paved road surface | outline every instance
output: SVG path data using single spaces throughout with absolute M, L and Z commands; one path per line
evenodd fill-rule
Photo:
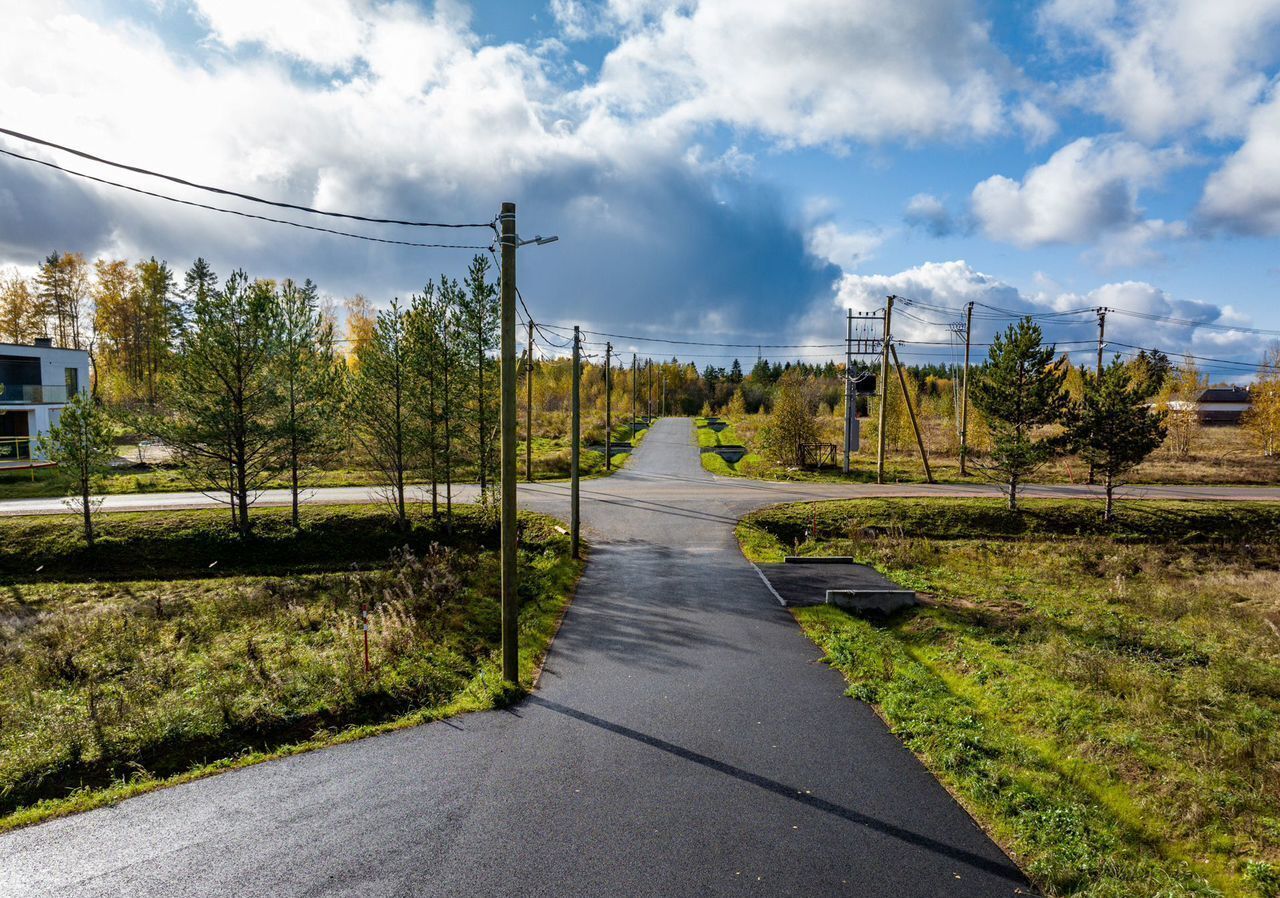
M 511 896 L 1001 896 L 1027 889 L 1021 874 L 866 706 L 843 696 L 843 685 L 736 549 L 731 527 L 742 513 L 765 503 L 852 492 L 846 488 L 713 480 L 699 466 L 688 419 L 661 420 L 623 473 L 583 485 L 584 529 L 592 544 L 590 563 L 552 651 L 538 692 L 509 711 L 475 714 L 237 771 L 0 837 L 0 895 L 7 896 Z M 524 504 L 563 514 L 565 490 L 545 484 L 524 491 Z

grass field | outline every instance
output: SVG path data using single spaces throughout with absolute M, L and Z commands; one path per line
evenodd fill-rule
M 1263 485 L 1280 483 L 1280 457 L 1267 457 L 1257 450 L 1240 427 L 1204 427 L 1197 433 L 1188 455 L 1181 458 L 1165 447 L 1156 451 L 1127 477 L 1133 484 L 1192 484 Z M 813 470 L 782 467 L 755 451 L 767 416 L 750 414 L 731 422 L 735 439 L 751 451 L 739 462 L 715 473 L 781 480 L 836 482 L 874 482 L 876 478 L 876 450 L 873 421 L 862 419 L 863 437 L 861 450 L 852 456 L 850 475 L 843 475 L 836 467 Z M 960 476 L 957 439 L 937 422 L 928 422 L 926 444 L 935 480 L 946 483 L 985 482 L 981 473 L 982 455 L 975 451 L 969 477 Z M 890 446 L 886 455 L 886 482 L 925 482 L 924 468 L 913 440 L 900 446 Z M 1088 466 L 1073 456 L 1063 456 L 1042 467 L 1029 482 L 1045 483 L 1084 483 L 1088 479 Z M 821 441 L 843 446 L 843 420 L 825 415 L 818 419 Z
M 745 553 L 760 560 L 778 560 L 783 552 L 851 554 L 925 597 L 923 608 L 885 621 L 864 620 L 828 606 L 794 609 L 800 624 L 850 682 L 850 694 L 871 704 L 1048 894 L 1099 896 L 1280 895 L 1280 505 L 1125 502 L 1114 530 L 1101 525 L 1098 503 L 1029 501 L 1024 515 L 1010 515 L 997 499 L 928 501 L 845 501 L 773 508 L 751 515 L 738 528 Z
M 294 535 L 285 509 L 258 511 L 255 536 L 244 543 L 228 533 L 223 513 L 212 511 L 104 515 L 99 546 L 85 550 L 70 518 L 13 518 L 0 523 L 0 761 L 0 830 L 107 803 L 160 785 L 463 711 L 491 707 L 511 697 L 495 661 L 500 619 L 495 525 L 478 507 L 456 507 L 452 531 L 420 514 L 409 533 L 398 533 L 384 509 L 368 506 L 304 508 L 304 529 Z M 581 568 L 568 558 L 568 541 L 547 517 L 520 516 L 521 682 L 527 686 L 549 642 Z M 369 671 L 365 670 L 361 608 L 369 609 Z

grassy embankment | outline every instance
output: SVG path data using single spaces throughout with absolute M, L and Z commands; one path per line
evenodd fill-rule
M 1280 457 L 1264 457 L 1241 427 L 1204 427 L 1197 433 L 1186 456 L 1178 456 L 1167 446 L 1158 450 L 1127 476 L 1131 484 L 1196 484 L 1257 485 L 1280 484 Z M 853 454 L 848 477 L 835 468 L 811 470 L 780 466 L 753 450 L 759 445 L 760 431 L 769 418 L 765 415 L 746 415 L 731 422 L 734 439 L 746 446 L 750 453 L 737 464 L 715 469 L 714 473 L 777 480 L 832 482 L 875 482 L 876 474 L 875 421 L 861 418 L 862 435 L 861 452 Z M 982 463 L 981 445 L 973 451 L 970 477 L 959 475 L 958 439 L 949 426 L 929 420 L 926 424 L 926 443 L 935 480 L 945 483 L 987 483 L 978 471 Z M 886 478 L 888 482 L 925 482 L 924 470 L 913 439 L 909 435 L 900 446 L 890 446 L 886 455 Z M 1029 482 L 1042 483 L 1086 483 L 1089 466 L 1073 456 L 1063 456 L 1042 467 Z M 843 445 L 843 419 L 825 416 L 818 418 L 820 441 Z
M 64 517 L 14 518 L 0 522 L 0 579 L 0 830 L 113 802 L 153 788 L 272 758 L 502 703 L 514 694 L 501 680 L 496 656 L 500 619 L 495 525 L 475 506 L 457 506 L 452 534 L 419 512 L 409 533 L 398 533 L 384 509 L 371 506 L 306 507 L 302 533 L 292 533 L 286 509 L 257 511 L 254 537 L 244 543 L 229 534 L 222 510 L 104 515 L 99 544 L 90 552 L 78 539 L 75 521 Z M 520 526 L 521 686 L 527 688 L 549 644 L 581 568 L 568 557 L 568 541 L 547 517 L 522 513 Z M 365 673 L 360 607 L 369 607 L 369 671 Z
M 737 475 L 754 476 L 754 470 L 765 462 L 759 455 L 749 453 L 735 463 L 731 463 L 716 453 L 703 451 L 700 457 L 702 467 L 711 473 L 724 476 L 733 476 Z M 706 418 L 699 417 L 694 419 L 695 432 L 700 450 L 710 449 L 722 446 L 736 446 L 743 445 L 733 426 L 728 426 L 718 432 L 710 427 Z
M 749 558 L 780 561 L 781 553 L 850 554 L 924 595 L 924 607 L 886 621 L 866 621 L 829 606 L 793 609 L 802 627 L 850 682 L 850 694 L 871 704 L 1048 894 L 1097 896 L 1280 895 L 1280 506 L 1257 503 L 1125 502 L 1113 527 L 1102 525 L 1097 503 L 1034 501 L 1019 515 L 1009 514 L 998 500 L 862 501 L 783 506 L 758 512 L 740 524 L 739 536 Z

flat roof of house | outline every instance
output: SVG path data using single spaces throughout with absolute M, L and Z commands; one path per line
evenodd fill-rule
M 28 343 L 12 343 L 0 342 L 0 351 L 4 351 L 12 349 L 18 349 L 32 351 L 54 350 L 62 352 L 79 352 L 87 355 L 88 351 L 85 349 L 78 349 L 56 346 L 38 346 Z

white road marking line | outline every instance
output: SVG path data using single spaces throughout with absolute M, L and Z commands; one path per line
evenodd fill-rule
M 782 607 L 786 607 L 786 602 L 777 592 L 767 578 L 755 563 L 751 562 L 752 567 L 760 577 L 770 592 Z

